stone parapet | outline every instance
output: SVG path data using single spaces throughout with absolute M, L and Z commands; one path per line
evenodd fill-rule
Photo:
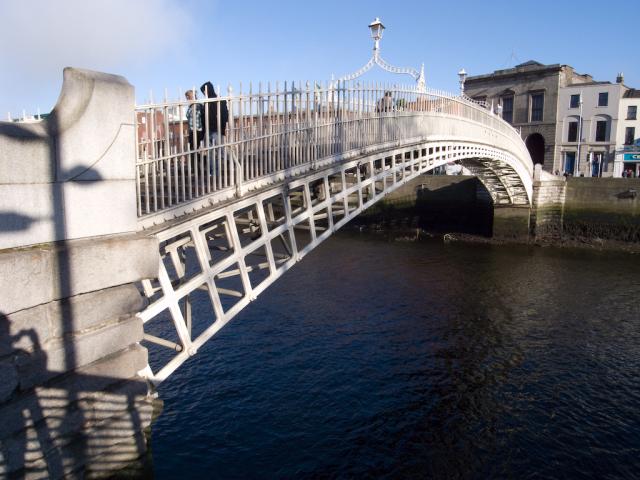
M 38 123 L 31 124 L 0 122 L 0 215 L 0 249 L 71 239 L 136 231 L 135 176 L 134 89 L 123 77 L 66 67 L 61 95 L 54 109 L 47 118 Z

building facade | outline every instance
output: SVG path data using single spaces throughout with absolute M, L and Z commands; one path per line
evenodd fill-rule
M 590 177 L 610 177 L 615 175 L 616 144 L 620 129 L 619 124 L 621 100 L 627 89 L 622 83 L 621 76 L 616 84 L 608 82 L 591 82 L 561 87 L 558 96 L 558 113 L 556 133 L 556 143 L 554 172 Z
M 555 172 L 561 168 L 561 160 L 557 154 L 558 97 L 560 88 L 570 85 L 591 83 L 593 80 L 591 76 L 576 73 L 572 67 L 558 64 L 544 65 L 535 61 L 529 61 L 509 69 L 497 70 L 490 74 L 468 77 L 464 85 L 466 94 L 476 100 L 485 101 L 508 122 L 519 130 L 535 164 L 542 164 L 544 171 Z
M 614 172 L 614 176 L 618 177 L 622 176 L 623 172 L 628 173 L 630 169 L 636 178 L 640 176 L 640 116 L 637 114 L 640 109 L 640 90 L 628 88 L 624 93 L 620 101 L 619 110 L 619 126 L 616 138 L 616 154 Z

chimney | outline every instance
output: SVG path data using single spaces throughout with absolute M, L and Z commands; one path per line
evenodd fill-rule
M 616 78 L 616 83 L 621 84 L 625 83 L 624 82 L 624 74 L 621 72 L 619 72 Z

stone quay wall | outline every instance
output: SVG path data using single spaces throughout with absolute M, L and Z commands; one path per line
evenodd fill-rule
M 560 242 L 564 240 L 592 241 L 607 240 L 618 242 L 640 243 L 640 179 L 606 178 L 565 178 L 552 175 L 537 168 L 533 184 L 532 207 L 514 207 L 492 206 L 490 215 L 482 220 L 491 222 L 488 235 L 500 239 Z M 465 228 L 478 220 L 478 206 L 490 203 L 487 192 L 475 177 L 423 175 L 394 192 L 363 214 L 363 222 L 367 218 L 390 226 L 410 215 L 414 220 L 411 226 L 418 226 L 435 231 L 450 228 L 454 231 L 466 232 Z M 471 223 L 458 230 L 452 215 L 461 215 L 458 220 Z M 419 224 L 424 213 L 431 221 Z M 483 234 L 481 228 L 474 233 Z M 439 218 L 433 211 L 442 213 Z
M 135 315 L 146 306 L 137 286 L 142 278 L 157 277 L 159 257 L 157 240 L 136 233 L 135 182 L 133 161 L 135 151 L 133 87 L 121 77 L 83 70 L 65 69 L 62 93 L 50 117 L 35 124 L 0 122 L 0 332 L 0 478 L 108 477 L 146 455 L 145 429 L 149 426 L 156 403 L 140 373 L 148 367 L 147 352 L 139 343 L 143 335 L 142 321 Z
M 640 242 L 640 179 L 634 178 L 578 178 L 568 178 L 566 186 L 566 195 L 563 214 L 563 236 L 573 238 L 594 238 L 636 243 Z

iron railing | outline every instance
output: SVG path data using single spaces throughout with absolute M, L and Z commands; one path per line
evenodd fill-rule
M 246 184 L 261 178 L 277 180 L 278 174 L 286 176 L 302 165 L 312 169 L 319 160 L 340 159 L 342 155 L 353 150 L 393 141 L 399 141 L 424 135 L 416 118 L 427 114 L 456 116 L 479 123 L 522 143 L 518 132 L 491 112 L 467 98 L 436 90 L 418 91 L 415 86 L 364 85 L 344 82 L 320 84 L 285 82 L 282 86 L 277 82 L 274 89 L 268 84 L 265 92 L 259 83 L 257 91 L 250 85 L 247 93 L 241 89 L 236 93 L 229 88 L 226 96 L 191 100 L 168 101 L 137 106 L 135 115 L 137 147 L 136 172 L 138 217 L 145 217 L 206 196 L 214 197 L 219 193 L 242 196 Z M 195 117 L 200 110 L 202 130 L 198 130 Z M 228 124 L 223 126 L 225 105 L 228 112 Z

